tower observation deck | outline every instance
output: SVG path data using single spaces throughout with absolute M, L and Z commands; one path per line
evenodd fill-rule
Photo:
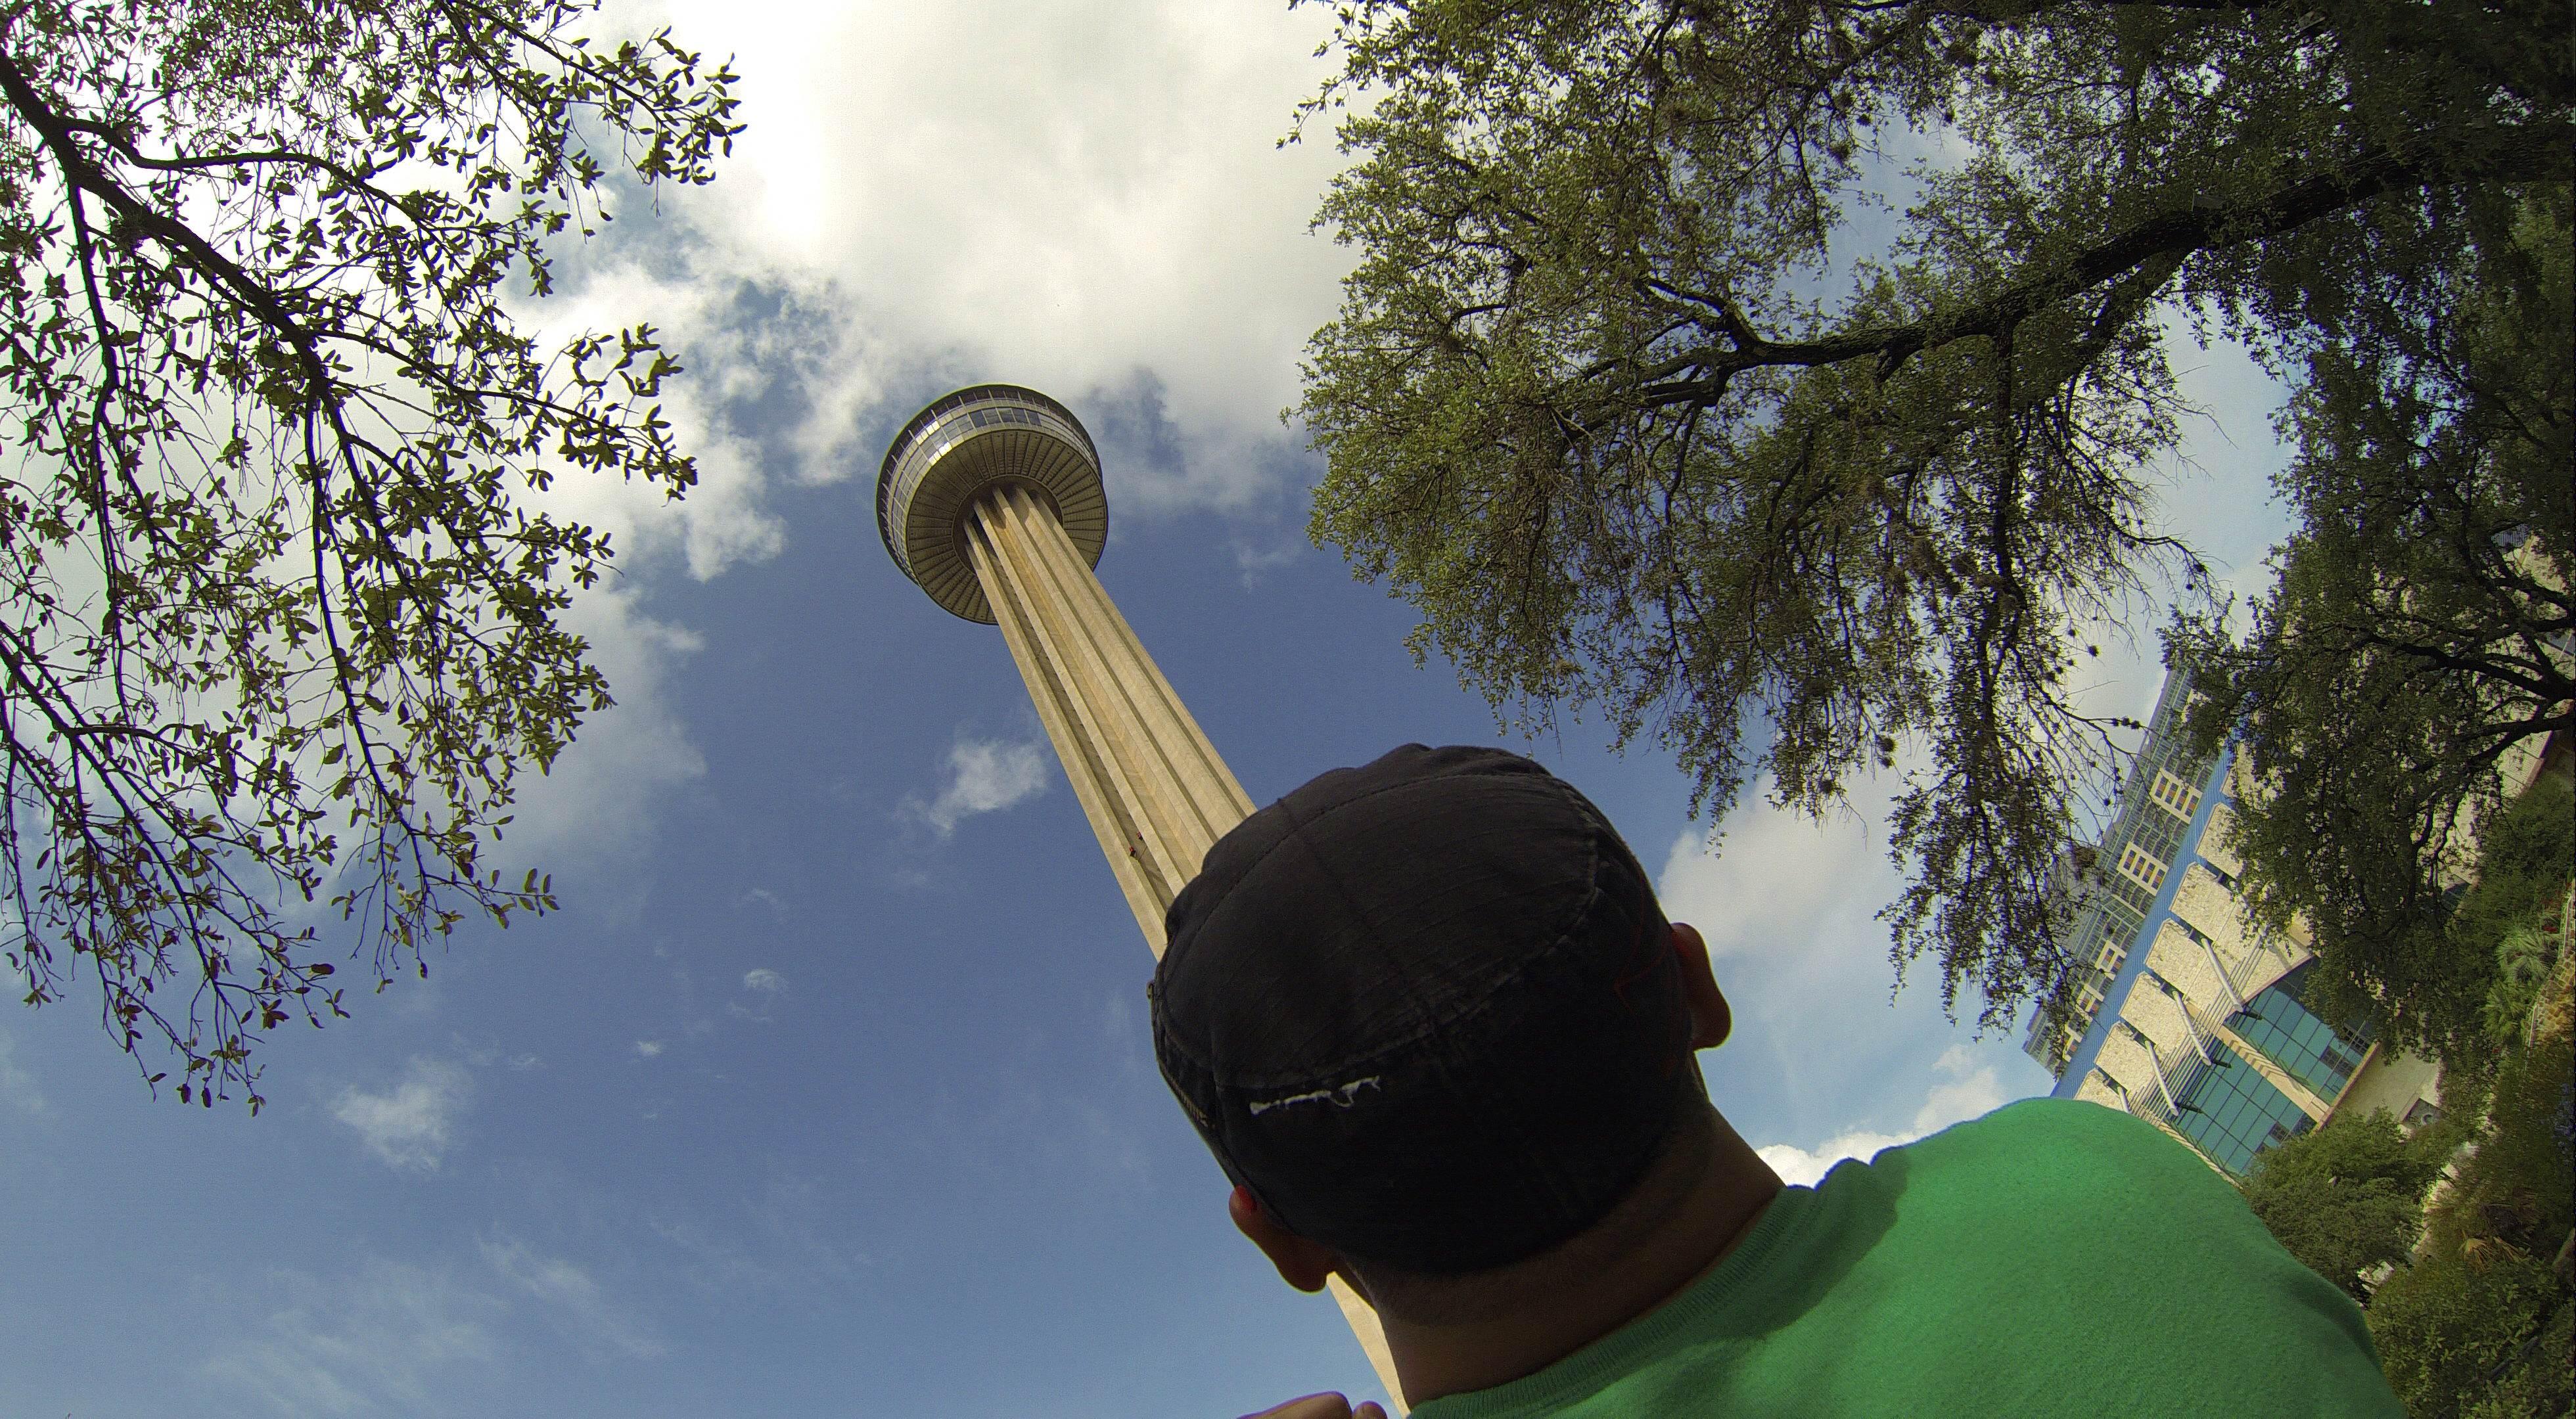
M 986 384 L 947 395 L 918 413 L 893 440 L 880 472 L 877 508 L 881 534 L 898 565 L 939 604 L 964 619 L 999 625 L 1041 719 L 1143 934 L 1158 958 L 1164 946 L 1163 914 L 1217 839 L 1248 815 L 1254 806 L 1092 573 L 1107 539 L 1107 511 L 1097 451 L 1076 416 L 1051 398 L 1016 386 Z
M 903 426 L 884 456 L 876 491 L 880 536 L 899 567 L 938 604 L 966 620 L 998 625 L 1053 746 L 1148 946 L 1159 960 L 1165 946 L 1164 913 L 1216 840 L 1254 811 L 1250 799 L 1093 574 L 1107 540 L 1107 507 L 1097 449 L 1079 420 L 1059 402 L 1021 386 L 994 384 L 965 388 L 930 403 Z M 1378 1316 L 1336 1275 L 1331 1290 L 1392 1399 L 1403 1402 Z

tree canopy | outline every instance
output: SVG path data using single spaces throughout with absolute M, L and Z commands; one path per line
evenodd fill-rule
M 541 348 L 512 317 L 512 301 L 549 292 L 556 244 L 597 231 L 612 183 L 705 182 L 735 131 L 733 77 L 659 35 L 607 44 L 580 35 L 587 0 L 389 0 L 341 7 L 259 0 L 19 1 L 0 12 L 0 439 L 0 947 L 37 1005 L 60 999 L 82 963 L 96 976 L 108 1028 L 158 1084 L 158 1045 L 177 1054 L 181 1100 L 259 1099 L 254 1045 L 265 1030 L 342 1011 L 330 957 L 356 955 L 382 984 L 467 914 L 547 909 L 551 888 L 535 872 L 509 882 L 484 865 L 526 766 L 545 767 L 609 695 L 560 613 L 612 556 L 604 535 L 531 504 L 563 474 L 645 480 L 679 497 L 695 475 L 654 401 L 674 365 L 644 325 Z
M 2370 1298 L 2362 1272 L 2406 1263 L 2423 1227 L 2422 1197 L 2455 1140 L 2445 1131 L 2419 1142 L 2409 1139 L 2385 1110 L 2365 1115 L 2343 1115 L 2261 1153 L 2241 1186 L 2250 1208 L 2287 1250 L 2363 1304 Z
M 1990 1024 L 2030 997 L 2057 998 L 2070 974 L 2047 886 L 2083 798 L 2109 781 L 2117 720 L 2087 710 L 2079 692 L 2102 632 L 2145 592 L 2202 585 L 2198 562 L 2158 532 L 2146 465 L 2176 444 L 2181 406 L 2165 343 L 2175 317 L 2242 337 L 2288 375 L 2403 299 L 2386 257 L 2396 242 L 2452 263 L 2505 213 L 2567 187 L 2576 75 L 2538 0 L 2342 0 L 2321 6 L 2202 0 L 1655 0 L 1615 7 L 1570 0 L 1355 0 L 1337 7 L 1341 72 L 1306 112 L 1337 121 L 1354 159 L 1319 215 L 1358 255 L 1339 315 L 1310 342 L 1300 414 L 1327 460 L 1311 529 L 1419 608 L 1416 653 L 1442 652 L 1495 701 L 1540 724 L 1570 706 L 1671 749 L 1718 812 L 1763 773 L 1781 802 L 1821 812 L 1857 773 L 1911 763 L 1890 840 L 1910 884 L 1889 911 L 1896 967 L 1935 956 L 1947 1000 L 1973 989 Z
M 2576 562 L 2576 206 L 2561 186 L 2527 195 L 2483 194 L 2458 212 L 2468 238 L 2427 230 L 2419 213 L 2393 214 L 2381 223 L 2383 276 L 2320 314 L 2308 381 L 2291 412 L 2300 451 L 2278 482 L 2299 523 L 2242 635 L 2230 636 L 2218 611 L 2187 618 L 2176 645 L 2195 664 L 2203 742 L 2234 735 L 2261 788 L 2236 818 L 2247 897 L 2278 926 L 2303 917 L 2326 967 L 2317 980 L 2329 1013 L 2371 1022 L 2386 1039 L 2448 1054 L 2483 1049 L 2476 1014 L 2505 924 L 2477 911 L 2449 922 L 2452 889 L 2474 875 L 2482 903 L 2563 883 L 2576 870 L 2565 784 L 2543 781 L 2533 805 L 2509 810 L 2506 799 L 2549 734 L 2576 729 Z
M 2576 1289 L 2569 1280 L 2570 1226 L 2576 1223 L 2576 1131 L 2570 1124 L 2571 1091 L 2576 1091 L 2576 1055 L 2561 1011 L 2555 1027 L 2512 1042 L 2490 1065 L 2483 1098 L 2458 1098 L 2455 1106 L 2484 1105 L 2447 1121 L 2480 1115 L 2476 1147 L 2457 1158 L 2452 1184 L 2430 1206 L 2417 1255 L 2376 1290 L 2366 1313 L 2376 1348 L 2393 1387 L 2411 1415 L 2519 1419 L 2567 1415 L 2576 1399 L 2576 1373 L 2568 1348 L 2576 1341 Z M 2443 1081 L 2447 1105 L 2468 1081 L 2464 1071 L 2452 1071 Z M 2554 985 L 2563 1000 L 2568 978 L 2561 972 Z

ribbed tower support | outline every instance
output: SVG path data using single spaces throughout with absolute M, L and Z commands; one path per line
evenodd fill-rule
M 1106 511 L 1096 450 L 1072 412 L 1045 396 L 1016 386 L 992 385 L 963 390 L 930 404 L 898 433 L 881 468 L 877 504 L 881 531 L 899 566 L 937 602 L 961 617 L 998 625 L 1057 755 L 1150 949 L 1159 961 L 1165 947 L 1164 914 L 1217 839 L 1254 811 L 1252 802 L 1091 570 L 1106 543 Z M 1405 1403 L 1378 1316 L 1338 1275 L 1328 1287 L 1398 1410 Z
M 1254 811 L 1252 802 L 1144 648 L 1050 510 L 1026 487 L 1003 484 L 974 502 L 965 534 L 969 558 L 1040 717 L 1147 942 L 1158 958 L 1165 947 L 1164 914 L 1217 839 Z

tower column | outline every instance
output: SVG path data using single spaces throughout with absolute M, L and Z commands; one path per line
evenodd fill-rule
M 1165 914 L 1215 841 L 1253 812 L 1253 803 L 1091 571 L 1107 537 L 1097 451 L 1071 411 L 1033 390 L 987 384 L 946 396 L 914 416 L 888 450 L 878 483 L 879 529 L 899 566 L 939 604 L 965 619 L 997 623 L 1044 727 L 1143 936 L 1158 961 L 1166 948 Z M 1330 1290 L 1392 1400 L 1404 1407 L 1399 1383 L 1377 1314 L 1337 1275 Z
M 1253 811 L 1250 799 L 1128 626 L 1049 509 L 1026 488 L 1006 485 L 990 490 L 973 505 L 964 531 L 969 559 L 1038 712 L 1144 935 L 1158 959 L 1165 946 L 1163 914 L 1215 841 Z

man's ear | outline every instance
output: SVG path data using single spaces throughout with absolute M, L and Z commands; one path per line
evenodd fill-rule
M 1229 1216 L 1238 1230 L 1268 1257 L 1284 1281 L 1298 1291 L 1310 1293 L 1322 1290 L 1331 1274 L 1340 1268 L 1339 1258 L 1330 1249 L 1286 1228 L 1262 1208 L 1256 1195 L 1240 1185 L 1232 1190 L 1228 1203 Z
M 1713 1048 L 1723 1044 L 1731 1033 L 1732 1019 L 1731 1008 L 1715 981 L 1706 943 L 1695 927 L 1679 922 L 1671 923 L 1672 946 L 1680 966 L 1685 1000 L 1690 1010 L 1693 1027 L 1691 1046 L 1693 1050 Z

